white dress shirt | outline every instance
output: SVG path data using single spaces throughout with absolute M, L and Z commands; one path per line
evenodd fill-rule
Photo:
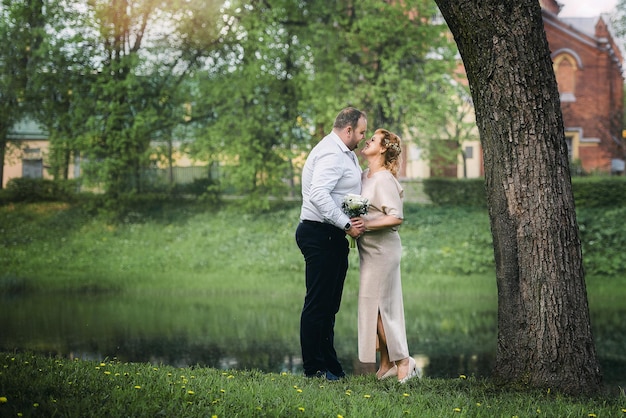
M 329 223 L 341 229 L 349 222 L 349 217 L 341 210 L 341 204 L 346 194 L 361 194 L 361 175 L 362 171 L 354 152 L 349 150 L 337 134 L 331 132 L 318 143 L 311 151 L 304 166 L 302 174 L 302 195 L 303 201 L 300 219 Z

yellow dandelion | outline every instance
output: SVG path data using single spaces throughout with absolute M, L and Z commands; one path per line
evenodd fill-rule
M 281 376 L 285 376 L 288 374 L 286 372 L 282 372 L 281 375 Z
M 461 412 L 461 408 L 454 408 L 453 411 L 456 412 Z
M 171 371 L 170 373 L 169 371 L 167 374 L 168 377 L 171 377 L 172 375 Z
M 345 418 L 340 414 L 339 415 L 338 413 L 337 418 Z
M 190 390 L 187 392 L 189 395 L 193 395 L 196 393 L 194 391 Z
M 120 373 L 115 373 L 115 376 L 118 377 L 120 376 Z
M 540 407 L 539 409 L 538 407 L 536 411 L 539 415 L 541 412 Z
M 458 377 L 461 379 L 467 379 L 467 376 L 463 374 L 462 374 Z
M 300 407 L 297 409 L 301 412 L 304 412 L 305 410 L 305 408 L 304 407 Z
M 153 368 L 154 371 L 158 371 L 158 368 L 156 367 Z
M 479 401 L 478 403 L 477 401 L 476 406 L 480 407 L 482 405 Z
M 592 418 L 596 418 L 597 416 L 597 415 L 593 413 L 589 413 L 588 416 Z
M 105 376 L 106 375 L 110 375 L 112 373 L 109 371 L 104 371 Z
M 23 413 L 19 412 L 17 414 L 18 417 L 22 417 L 23 415 Z
M 218 418 L 218 416 L 216 415 L 212 415 L 212 418 Z
M 232 375 L 233 374 L 227 376 L 228 379 L 232 379 L 235 377 Z
M 296 390 L 298 393 L 302 393 L 303 392 L 302 389 L 298 389 Z
M 7 397 L 3 396 L 1 396 L 0 399 L 0 403 L 7 403 L 8 401 Z
M 404 398 L 405 397 L 409 397 L 410 395 L 407 393 L 403 393 Z
M 104 367 L 107 365 L 104 363 L 100 363 L 100 367 Z
M 39 407 L 39 403 L 34 403 L 33 406 L 34 407 L 36 408 Z
M 369 398 L 372 396 L 368 394 L 366 394 L 365 393 L 364 398 Z
M 220 389 L 221 394 L 222 393 L 223 393 L 227 392 L 223 389 Z
M 621 411 L 624 413 L 626 413 L 626 408 L 623 408 Z
M 141 389 L 141 386 L 139 385 L 135 385 L 134 388 L 137 389 Z

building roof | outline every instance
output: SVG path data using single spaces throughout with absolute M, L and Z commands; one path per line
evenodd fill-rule
M 544 22 L 558 28 L 563 31 L 567 32 L 571 37 L 596 48 L 608 50 L 614 58 L 619 66 L 622 67 L 623 59 L 622 51 L 612 35 L 614 31 L 611 24 L 611 19 L 609 14 L 601 14 L 595 17 L 560 17 L 547 9 L 543 9 Z
M 23 140 L 27 139 L 32 140 L 44 140 L 48 139 L 48 135 L 46 131 L 35 121 L 27 117 L 23 119 L 14 125 L 7 135 L 8 139 L 13 140 Z

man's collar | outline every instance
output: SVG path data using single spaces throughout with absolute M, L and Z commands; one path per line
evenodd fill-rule
M 338 135 L 333 131 L 331 131 L 331 134 L 330 134 L 333 139 L 340 147 L 344 152 L 352 152 Z

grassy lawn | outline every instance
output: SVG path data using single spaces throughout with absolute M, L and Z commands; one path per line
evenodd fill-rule
M 122 302 L 138 294 L 147 301 L 165 297 L 202 307 L 211 297 L 222 315 L 205 318 L 205 326 L 231 328 L 239 326 L 243 338 L 260 333 L 268 326 L 257 312 L 265 312 L 286 331 L 276 339 L 298 345 L 293 339 L 294 318 L 286 319 L 279 312 L 298 311 L 303 295 L 304 263 L 293 238 L 299 211 L 295 206 L 257 214 L 207 208 L 199 204 L 178 204 L 129 213 L 117 223 L 65 203 L 0 206 L 0 295 L 27 295 L 76 294 L 88 296 L 112 294 L 120 298 L 119 316 L 133 320 L 132 306 Z M 259 416 L 356 417 L 405 416 L 428 417 L 454 416 L 475 417 L 626 417 L 626 398 L 623 391 L 592 399 L 572 399 L 547 391 L 502 391 L 486 380 L 473 378 L 437 379 L 425 378 L 402 387 L 392 382 L 376 382 L 372 375 L 351 376 L 339 383 L 306 380 L 294 374 L 277 374 L 254 371 L 225 371 L 198 367 L 185 368 L 125 363 L 112 359 L 102 362 L 49 358 L 28 353 L 0 353 L 0 416 L 219 416 Z M 449 335 L 438 341 L 423 341 L 433 347 L 463 343 L 475 347 L 494 343 L 484 339 L 484 334 L 471 332 L 480 313 L 497 305 L 488 215 L 480 209 L 428 207 L 408 204 L 401 234 L 403 242 L 403 283 L 408 317 L 417 318 L 408 325 L 410 335 Z M 615 353 L 623 363 L 623 302 L 626 290 L 624 277 L 590 277 L 587 281 L 592 318 L 603 315 L 593 327 L 600 330 L 598 346 Z M 358 280 L 358 256 L 353 253 L 341 311 L 354 312 Z M 338 321 L 338 333 L 353 332 L 353 317 Z M 161 316 L 172 321 L 186 321 L 165 309 Z M 190 328 L 203 321 L 199 317 L 188 319 Z M 244 307 L 229 303 L 229 299 L 246 300 Z M 167 321 L 142 325 L 168 328 Z M 482 327 L 493 328 L 493 320 L 486 320 Z M 276 312 L 267 312 L 269 299 Z
M 575 399 L 544 391 L 501 391 L 486 381 L 472 378 L 415 380 L 403 385 L 390 381 L 378 382 L 373 375 L 349 376 L 338 383 L 287 374 L 262 373 L 255 371 L 222 371 L 206 368 L 185 368 L 119 363 L 114 360 L 102 362 L 54 359 L 26 354 L 0 354 L 0 416 L 120 417 L 124 416 L 149 417 L 425 417 L 622 417 L 626 412 L 625 398 Z

